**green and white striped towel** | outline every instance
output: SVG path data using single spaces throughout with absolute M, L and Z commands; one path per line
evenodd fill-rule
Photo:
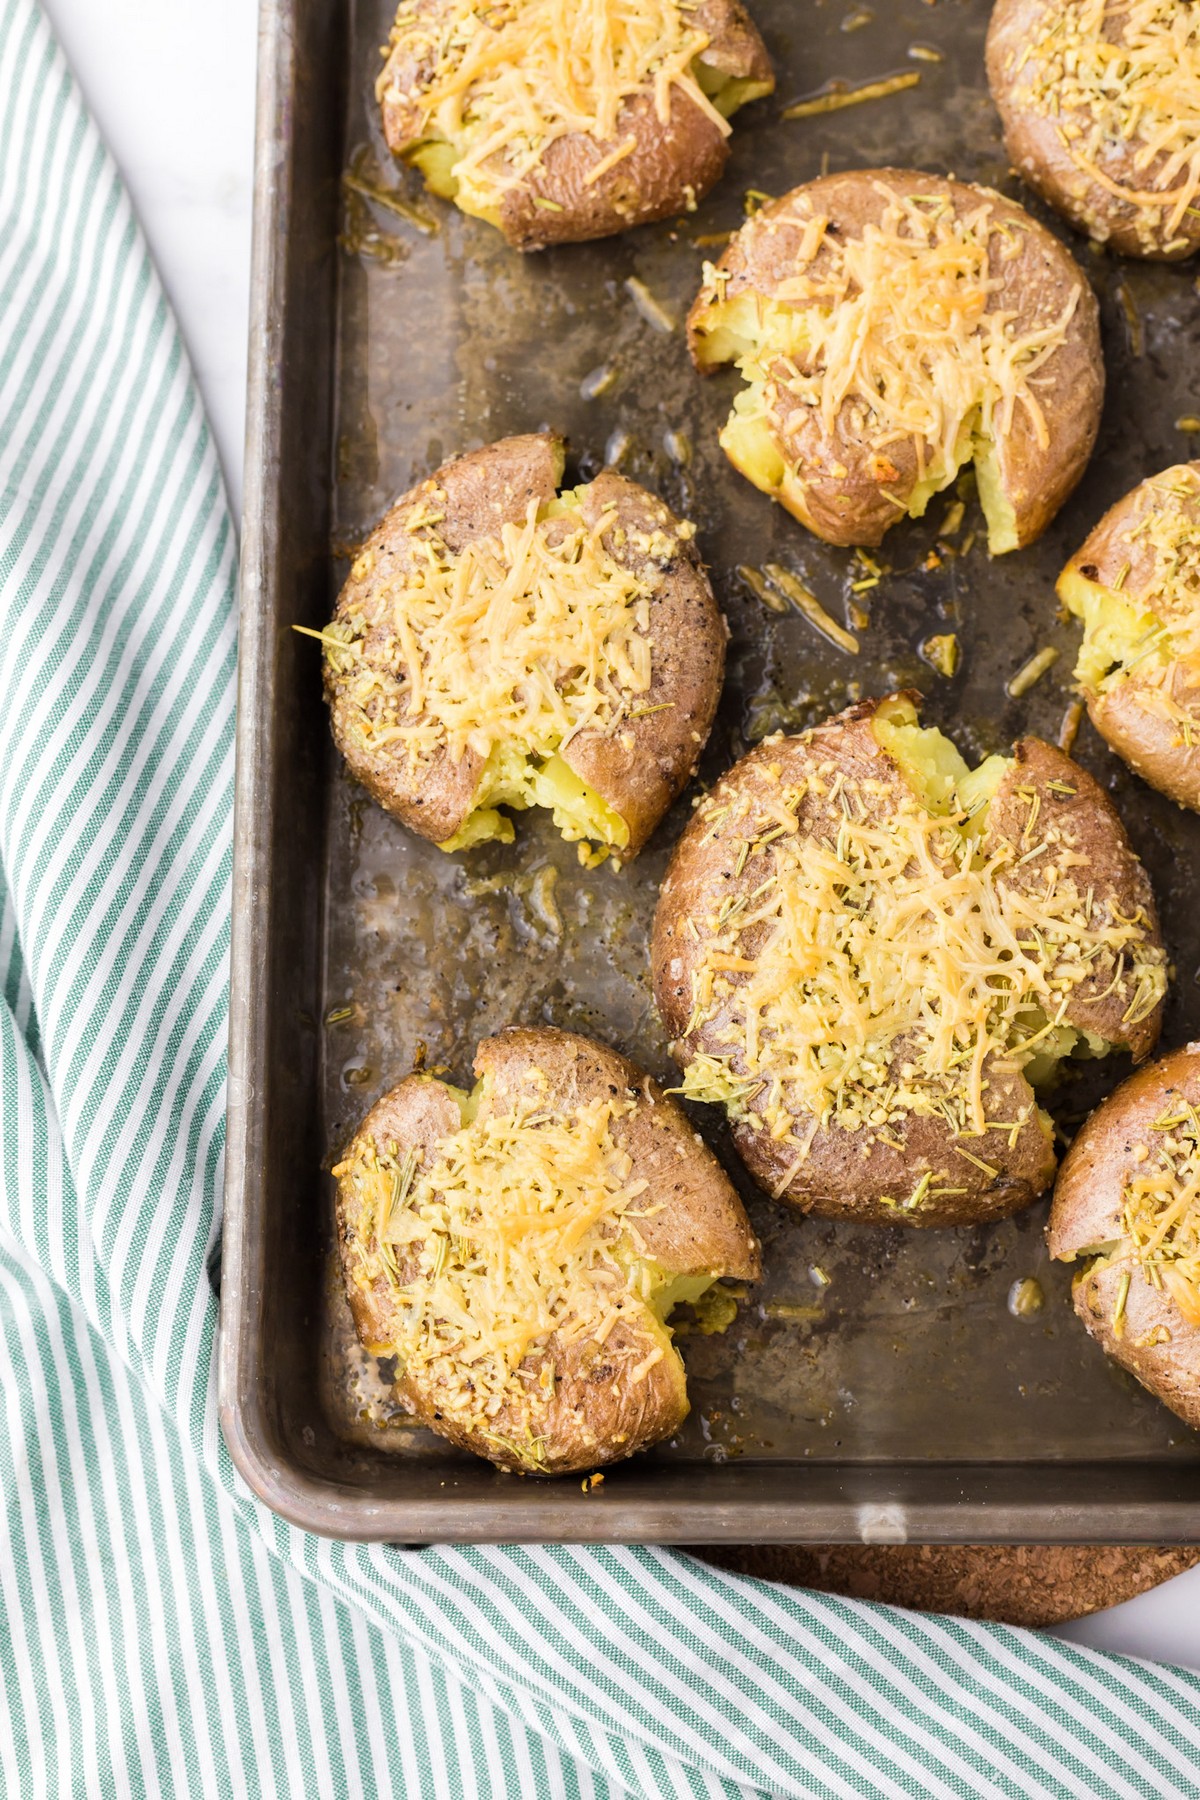
M 730 1577 L 664 1550 L 350 1548 L 304 1537 L 261 1509 L 236 1479 L 218 1433 L 213 1377 L 216 1304 L 207 1271 L 220 1209 L 234 687 L 234 539 L 212 444 L 177 332 L 124 191 L 36 0 L 0 0 L 0 1153 L 0 1338 L 3 1348 L 0 1765 L 5 1795 L 541 1797 L 719 1795 L 1196 1797 L 1200 1792 L 1200 1679 L 1028 1635 L 802 1595 Z

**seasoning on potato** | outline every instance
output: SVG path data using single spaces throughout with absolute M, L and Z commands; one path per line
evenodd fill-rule
M 674 1434 L 688 1414 L 685 1374 L 668 1317 L 681 1302 L 699 1307 L 720 1278 L 757 1279 L 760 1252 L 737 1194 L 682 1112 L 638 1067 L 603 1046 L 563 1031 L 512 1029 L 479 1045 L 471 1094 L 425 1076 L 409 1076 L 371 1109 L 337 1168 L 339 1237 L 347 1291 L 359 1336 L 371 1354 L 397 1357 L 398 1393 L 430 1429 L 512 1471 L 547 1475 L 597 1469 Z
M 1102 1348 L 1193 1428 L 1200 1428 L 1200 1112 L 1200 1044 L 1193 1043 L 1162 1058 L 1127 1081 L 1086 1122 L 1061 1165 L 1047 1232 L 1052 1256 L 1082 1265 L 1072 1284 L 1076 1313 Z
M 500 230 L 521 251 L 607 236 L 635 225 L 692 210 L 719 178 L 728 159 L 729 118 L 742 104 L 773 92 L 774 72 L 760 36 L 739 0 L 465 0 L 401 0 L 377 88 L 387 145 L 420 169 L 431 190 Z
M 1022 548 L 1042 532 L 1079 480 L 1095 442 L 1104 390 L 1097 305 L 1085 277 L 1065 249 L 1019 207 L 989 190 L 911 171 L 882 169 L 828 176 L 801 186 L 748 219 L 716 266 L 709 264 L 688 321 L 691 356 L 702 373 L 733 362 L 746 381 L 719 439 L 734 466 L 817 535 L 836 545 L 874 546 L 904 516 L 916 517 L 973 462 L 993 554 Z
M 1182 805 L 1200 811 L 1200 462 L 1173 467 L 1143 482 L 1110 509 L 1063 571 L 1058 583 L 1059 597 L 1085 626 L 1075 672 L 1094 726 L 1110 745 L 1145 780 Z
M 1193 6 L 1168 0 L 996 0 L 986 46 L 989 83 L 1003 122 L 1007 154 L 1028 183 L 1075 225 L 1126 255 L 1163 259 L 1191 256 L 1200 242 L 1200 21 Z
M 880 1223 L 937 1226 L 989 1221 L 1022 1209 L 1050 1184 L 1055 1168 L 1051 1121 L 1037 1104 L 1066 1059 L 1100 1057 L 1119 1047 L 1141 1061 L 1156 1043 L 1168 970 L 1148 881 L 1106 796 L 1088 774 L 1053 747 L 1031 737 L 971 770 L 944 736 L 919 727 L 915 695 L 862 702 L 801 737 L 770 737 L 741 760 L 697 809 L 675 852 L 660 895 L 652 946 L 656 997 L 689 1098 L 725 1105 L 738 1151 L 763 1189 L 807 1211 Z
M 693 543 L 694 529 L 642 488 L 612 470 L 559 495 L 564 459 L 562 440 L 543 434 L 506 439 L 449 463 L 398 500 L 359 553 L 324 634 L 325 682 L 335 740 L 355 776 L 394 817 L 450 852 L 514 834 L 506 808 L 547 807 L 565 838 L 628 858 L 640 849 L 691 773 L 711 727 L 724 671 L 725 627 Z

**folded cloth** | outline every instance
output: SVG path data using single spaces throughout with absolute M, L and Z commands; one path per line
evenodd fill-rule
M 122 186 L 36 0 L 0 0 L 0 1126 L 0 1332 L 3 1346 L 0 1763 L 11 1796 L 548 1796 L 677 1795 L 1195 1797 L 1200 1790 L 1200 1679 L 1026 1634 L 798 1593 L 725 1574 L 669 1550 L 346 1546 L 304 1537 L 261 1508 L 234 1474 L 218 1432 L 214 1382 L 215 1297 L 208 1270 L 220 1212 L 234 700 L 234 537 L 211 439 L 178 334 Z

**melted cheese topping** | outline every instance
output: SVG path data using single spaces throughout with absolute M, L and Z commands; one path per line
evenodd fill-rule
M 1124 1336 L 1124 1306 L 1132 1273 L 1139 1272 L 1151 1286 L 1167 1294 L 1188 1326 L 1200 1327 L 1200 1118 L 1191 1103 L 1174 1100 L 1152 1125 L 1153 1141 L 1136 1146 L 1140 1164 L 1124 1183 L 1121 1206 L 1121 1238 L 1097 1258 L 1087 1273 L 1111 1266 L 1123 1271 L 1111 1315 L 1115 1337 Z M 1169 1331 L 1161 1326 L 1154 1328 L 1154 1342 L 1169 1341 Z
M 410 771 L 444 752 L 457 763 L 469 752 L 485 759 L 498 747 L 532 758 L 548 757 L 584 729 L 610 730 L 638 712 L 637 700 L 651 685 L 650 601 L 689 527 L 628 535 L 608 511 L 591 528 L 566 498 L 542 510 L 532 501 L 525 521 L 453 553 L 437 533 L 441 495 L 435 490 L 418 497 L 402 524 L 409 536 L 409 568 L 352 593 L 325 634 L 325 656 L 342 689 L 347 728 L 367 750 L 406 754 Z M 607 535 L 647 560 L 637 573 L 616 559 L 604 545 Z M 352 571 L 352 580 L 364 584 L 372 574 L 374 553 L 368 549 Z
M 1060 139 L 1075 164 L 1105 191 L 1137 208 L 1152 210 L 1145 229 L 1148 239 L 1171 239 L 1186 218 L 1200 189 L 1200 19 L 1191 5 L 1172 0 L 1058 0 L 1044 8 L 1039 26 L 1016 66 L 1016 99 L 1057 122 Z M 1129 178 L 1117 178 L 1115 169 L 1129 170 Z
M 583 1370 L 602 1350 L 618 1378 L 640 1382 L 670 1348 L 652 1303 L 665 1280 L 648 1259 L 637 1224 L 658 1209 L 611 1128 L 636 1109 L 628 1097 L 604 1097 L 561 1113 L 531 1096 L 510 1113 L 492 1114 L 490 1081 L 484 1080 L 478 1112 L 440 1144 L 423 1170 L 392 1146 L 361 1145 L 333 1174 L 352 1185 L 360 1280 L 368 1288 L 382 1272 L 392 1288 L 395 1340 L 370 1347 L 378 1354 L 396 1354 L 415 1392 L 458 1426 L 494 1438 L 497 1446 L 535 1467 L 560 1364 Z M 608 1342 L 618 1321 L 629 1327 L 618 1346 Z M 546 1078 L 533 1069 L 530 1085 L 545 1090 Z
M 866 225 L 860 237 L 836 244 L 813 275 L 798 273 L 779 287 L 778 300 L 804 311 L 805 355 L 783 385 L 803 406 L 815 408 L 830 435 L 846 407 L 851 430 L 868 435 L 878 452 L 905 438 L 915 445 L 922 478 L 929 460 L 957 466 L 964 430 L 976 421 L 983 436 L 1008 436 L 1017 406 L 1026 410 L 1043 449 L 1050 439 L 1032 379 L 1064 340 L 1079 299 L 1073 291 L 1054 318 L 1024 331 L 1013 313 L 994 310 L 990 301 L 1001 281 L 990 272 L 991 244 L 997 237 L 1009 255 L 1019 254 L 1019 233 L 995 223 L 988 199 L 960 217 L 947 197 L 898 197 L 879 184 L 889 199 L 879 223 Z M 825 239 L 813 243 L 810 262 Z
M 691 67 L 710 40 L 689 22 L 687 0 L 455 0 L 434 10 L 423 0 L 403 0 L 392 30 L 388 61 L 378 87 L 382 101 L 413 108 L 412 139 L 441 140 L 455 146 L 456 197 L 467 210 L 488 216 L 541 165 L 549 145 L 567 136 L 582 135 L 609 149 L 589 173 L 593 180 L 635 148 L 635 138 L 618 139 L 624 106 L 634 98 L 650 98 L 660 124 L 670 123 L 674 91 L 682 92 L 726 135 L 729 125 L 703 92 Z M 400 71 L 422 71 L 412 91 L 399 88 Z
M 1085 638 L 1074 673 L 1086 690 L 1103 694 L 1119 683 L 1136 681 L 1141 706 L 1177 727 L 1177 743 L 1193 745 L 1200 722 L 1200 479 L 1192 468 L 1181 464 L 1146 482 L 1139 515 L 1121 535 L 1130 555 L 1109 586 L 1088 579 L 1073 563 L 1059 586 L 1068 607 L 1085 621 Z M 1138 574 L 1135 593 L 1124 585 L 1131 567 L 1148 553 L 1153 564 L 1148 578 Z
M 865 473 L 896 504 L 897 514 L 922 512 L 932 493 L 948 484 L 966 462 L 1011 434 L 1018 409 L 1027 417 L 1038 445 L 1048 447 L 1049 432 L 1040 396 L 1047 364 L 1064 343 L 1080 300 L 1077 286 L 1062 300 L 1046 290 L 1052 311 L 1029 320 L 995 303 L 1002 280 L 993 267 L 1021 253 L 1021 227 L 994 218 L 994 203 L 985 197 L 961 215 L 945 194 L 901 196 L 877 182 L 884 206 L 880 219 L 853 238 L 834 236 L 821 215 L 796 221 L 804 227 L 793 273 L 764 302 L 744 292 L 725 300 L 726 272 L 708 265 L 705 278 L 713 300 L 698 329 L 713 338 L 710 360 L 734 359 L 753 389 L 737 401 L 735 431 L 756 417 L 768 422 L 775 442 L 785 451 L 815 413 L 826 439 L 855 447 L 856 477 Z M 792 477 L 847 478 L 851 471 L 824 456 L 815 472 L 793 460 Z M 912 446 L 917 471 L 906 492 L 890 452 L 901 443 Z M 766 219 L 744 229 L 769 233 L 784 221 Z M 724 321 L 736 307 L 741 315 L 732 334 Z
M 1037 832 L 1038 796 L 1028 788 L 1028 827 L 1019 842 L 985 850 L 981 837 L 988 796 L 944 795 L 939 809 L 914 796 L 897 804 L 894 784 L 866 778 L 851 780 L 829 762 L 796 787 L 779 786 L 777 798 L 710 810 L 713 827 L 742 840 L 735 865 L 740 884 L 705 926 L 704 951 L 693 974 L 693 1010 L 685 1037 L 703 1050 L 689 1062 L 682 1088 L 697 1099 L 717 1100 L 797 1151 L 789 1179 L 805 1160 L 818 1125 L 881 1133 L 912 1115 L 941 1115 L 957 1137 L 977 1136 L 999 1125 L 1015 1133 L 1027 1120 L 989 1117 L 989 1073 L 1029 1069 L 1047 1049 L 1069 1052 L 1078 1033 L 1063 1023 L 1066 1008 L 1081 983 L 1103 976 L 1095 1001 L 1116 993 L 1125 1000 L 1125 1024 L 1148 1016 L 1165 992 L 1165 955 L 1146 943 L 1148 920 L 1096 904 L 1086 859 L 1055 826 Z

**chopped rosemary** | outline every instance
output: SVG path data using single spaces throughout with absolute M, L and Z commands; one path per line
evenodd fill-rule
M 918 85 L 922 79 L 919 71 L 908 71 L 876 80 L 852 88 L 840 81 L 831 82 L 825 89 L 784 109 L 780 116 L 785 120 L 792 120 L 828 113 L 873 100 L 885 98 Z
M 1008 682 L 1006 692 L 1010 698 L 1020 698 L 1035 685 L 1060 657 L 1060 650 L 1054 646 L 1046 646 L 1027 660 Z

